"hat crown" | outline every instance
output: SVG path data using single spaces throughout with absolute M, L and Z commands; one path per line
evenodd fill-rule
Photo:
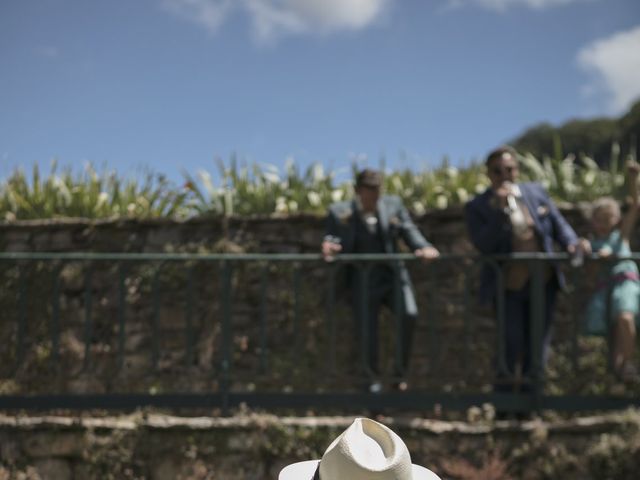
M 406 446 L 399 436 L 382 424 L 366 418 L 357 418 L 346 431 L 333 441 L 324 454 L 320 463 L 320 480 L 412 480 L 412 467 L 410 455 Z

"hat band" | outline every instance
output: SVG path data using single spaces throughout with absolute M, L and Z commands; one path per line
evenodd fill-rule
M 314 474 L 314 475 L 311 480 L 320 480 L 320 463 L 318 463 L 318 465 Z

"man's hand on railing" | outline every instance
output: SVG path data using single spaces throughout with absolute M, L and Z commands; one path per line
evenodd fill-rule
M 334 256 L 342 250 L 342 245 L 334 240 L 324 240 L 321 245 L 321 252 L 323 256 L 325 261 L 334 261 Z
M 581 267 L 583 264 L 583 260 L 585 255 L 591 255 L 591 244 L 587 239 L 580 237 L 576 243 L 567 246 L 567 251 L 572 257 L 571 261 L 571 265 L 575 267 Z
M 440 254 L 438 250 L 431 246 L 427 246 L 414 251 L 415 256 L 419 258 L 424 262 L 428 262 L 432 261 L 437 258 Z

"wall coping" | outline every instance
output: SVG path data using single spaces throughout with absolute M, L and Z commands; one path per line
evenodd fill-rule
M 253 414 L 228 417 L 183 417 L 153 413 L 147 414 L 138 412 L 130 415 L 102 417 L 89 417 L 48 415 L 44 416 L 6 415 L 0 413 L 0 429 L 26 431 L 47 429 L 80 431 L 85 430 L 109 430 L 130 431 L 140 429 L 161 431 L 178 430 L 204 431 L 209 430 L 242 429 L 264 429 L 272 427 L 287 427 L 307 429 L 325 428 L 343 429 L 350 425 L 356 416 L 282 417 L 265 414 Z M 476 423 L 407 417 L 383 417 L 379 420 L 393 428 L 404 429 L 435 435 L 451 434 L 476 435 L 484 435 L 495 432 L 512 432 L 529 433 L 543 430 L 551 434 L 558 433 L 608 432 L 616 427 L 629 426 L 640 427 L 640 409 L 629 409 L 624 411 L 584 417 L 577 417 L 563 420 L 547 421 L 538 418 L 527 421 L 501 420 L 492 422 L 481 421 Z

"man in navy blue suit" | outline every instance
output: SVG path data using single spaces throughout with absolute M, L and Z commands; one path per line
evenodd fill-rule
M 515 150 L 507 145 L 490 152 L 485 163 L 491 184 L 487 190 L 467 203 L 465 207 L 465 214 L 468 232 L 475 247 L 483 254 L 508 254 L 516 252 L 554 252 L 554 242 L 571 255 L 581 250 L 589 252 L 588 242 L 578 238 L 574 231 L 561 214 L 542 186 L 536 183 L 516 183 L 518 175 L 518 164 Z M 500 267 L 503 278 L 504 292 L 498 292 L 496 268 L 485 263 L 481 272 L 480 295 L 482 303 L 497 306 L 498 295 L 504 295 L 504 327 L 502 340 L 504 344 L 504 365 L 508 371 L 499 371 L 495 391 L 530 391 L 530 385 L 521 382 L 530 378 L 532 365 L 530 307 L 530 284 L 531 278 L 530 263 L 511 261 L 502 263 Z M 538 359 L 541 366 L 545 363 L 548 353 L 553 313 L 557 291 L 565 282 L 557 264 L 545 263 L 543 273 L 544 291 L 544 310 L 542 357 Z

